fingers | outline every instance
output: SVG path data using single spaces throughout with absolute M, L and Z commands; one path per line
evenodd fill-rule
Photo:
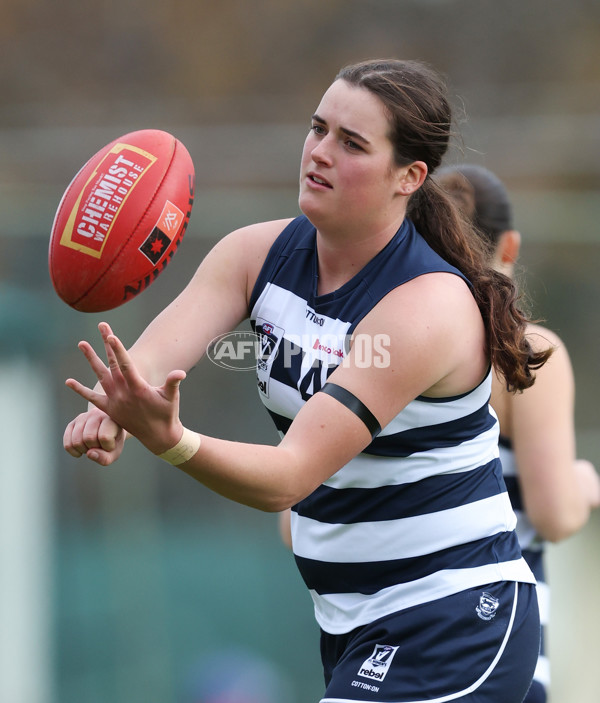
M 175 401 L 179 392 L 179 387 L 181 383 L 186 377 L 185 371 L 181 370 L 174 370 L 168 374 L 164 386 L 164 395 L 166 400 L 170 402 Z
M 106 412 L 107 404 L 107 396 L 99 393 L 85 386 L 75 379 L 70 378 L 65 381 L 65 385 L 89 402 L 93 404 L 101 410 Z
M 111 363 L 111 370 L 115 379 L 114 372 L 118 370 L 118 372 L 130 387 L 136 388 L 145 383 L 131 359 L 129 354 L 119 338 L 113 334 L 108 334 L 105 339 L 105 344 L 107 348 L 107 354 L 108 358 Z
M 87 458 L 101 466 L 107 466 L 111 464 L 116 459 L 111 452 L 106 452 L 100 449 L 91 449 L 86 454 Z
M 81 341 L 78 345 L 91 367 L 106 394 L 109 395 L 115 387 L 123 384 L 137 387 L 142 381 L 141 377 L 133 365 L 128 353 L 122 343 L 112 332 L 110 326 L 106 323 L 100 323 L 99 328 L 104 344 L 107 358 L 108 368 L 103 362 L 90 344 L 86 341 Z M 85 387 L 80 384 L 67 384 L 83 397 L 97 405 L 95 401 L 84 394 Z
M 98 327 L 103 340 L 107 358 L 108 366 L 113 374 L 117 372 L 120 373 L 119 365 L 113 349 L 109 341 L 109 336 L 114 336 L 110 327 L 107 323 L 100 323 Z
M 66 451 L 72 456 L 77 458 L 83 455 L 91 448 L 99 447 L 98 434 L 98 429 L 106 416 L 94 410 L 80 414 L 68 424 L 65 430 L 63 438 L 63 444 Z
M 76 458 L 81 457 L 84 452 L 87 451 L 87 448 L 84 449 L 84 443 L 74 440 L 74 426 L 77 420 L 74 420 L 67 425 L 63 437 L 63 446 L 70 455 Z
M 85 454 L 90 459 L 101 465 L 105 466 L 113 462 L 120 453 L 125 432 L 108 416 L 95 410 L 92 410 L 81 414 L 68 424 L 64 432 L 63 441 L 64 448 L 72 457 L 79 458 Z
M 120 341 L 113 333 L 108 323 L 101 322 L 98 326 L 104 345 L 108 366 L 104 364 L 100 358 L 89 343 L 85 341 L 81 341 L 78 346 L 88 361 L 101 384 L 108 378 L 108 373 L 112 376 L 113 380 L 118 380 L 118 376 L 122 373 L 122 365 L 126 365 L 131 363 L 124 347 Z M 119 349 L 119 354 L 115 353 L 115 348 Z
M 108 416 L 104 416 L 101 420 L 97 433 L 97 441 L 101 449 L 107 452 L 111 452 L 115 450 L 117 446 L 117 441 L 124 434 L 124 430 Z M 95 444 L 87 446 L 96 446 Z
M 112 329 L 108 323 L 104 321 L 103 321 L 98 324 L 98 328 L 100 333 L 104 340 L 108 335 L 112 335 L 113 333 Z
M 106 383 L 109 378 L 109 371 L 106 366 L 98 356 L 90 344 L 85 341 L 81 341 L 78 345 L 78 347 L 82 352 L 103 388 L 104 388 Z
M 128 352 L 120 340 L 106 323 L 99 323 L 99 329 L 105 348 L 108 368 L 88 342 L 82 340 L 78 345 L 99 381 L 95 388 L 90 388 L 71 377 L 65 382 L 68 387 L 94 406 L 71 422 L 65 431 L 63 442 L 67 452 L 76 458 L 85 454 L 90 460 L 104 466 L 113 462 L 121 453 L 125 435 L 124 427 L 148 447 L 154 438 L 154 428 L 171 423 L 179 414 L 179 386 L 186 376 L 186 372 L 182 370 L 171 371 L 162 386 L 156 387 L 149 384 L 139 372 Z

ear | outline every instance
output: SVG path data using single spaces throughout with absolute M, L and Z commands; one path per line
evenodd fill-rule
M 416 161 L 398 170 L 398 181 L 397 190 L 398 194 L 405 196 L 410 196 L 421 187 L 427 176 L 428 168 L 424 161 Z
M 519 232 L 515 230 L 507 230 L 500 235 L 496 249 L 496 260 L 502 265 L 507 266 L 513 266 L 516 262 L 519 256 L 521 241 L 521 236 Z

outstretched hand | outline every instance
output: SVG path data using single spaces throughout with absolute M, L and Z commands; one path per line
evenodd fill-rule
M 101 322 L 98 327 L 104 343 L 108 366 L 103 362 L 88 342 L 83 341 L 78 344 L 98 379 L 103 392 L 91 389 L 72 378 L 66 379 L 66 385 L 95 406 L 107 416 L 106 420 L 98 419 L 92 411 L 83 414 L 70 423 L 65 434 L 65 449 L 74 456 L 81 456 L 84 452 L 91 459 L 104 465 L 113 461 L 120 452 L 124 438 L 122 429 L 134 436 L 154 453 L 159 454 L 175 445 L 180 439 L 183 429 L 179 416 L 179 385 L 186 375 L 184 370 L 172 370 L 161 387 L 152 386 L 142 377 L 122 343 L 107 323 Z

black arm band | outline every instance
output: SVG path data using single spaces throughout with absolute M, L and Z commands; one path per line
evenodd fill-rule
M 355 414 L 365 425 L 371 434 L 373 440 L 379 433 L 382 429 L 376 418 L 366 406 L 353 394 L 339 385 L 327 382 L 320 390 L 331 396 L 341 403 Z

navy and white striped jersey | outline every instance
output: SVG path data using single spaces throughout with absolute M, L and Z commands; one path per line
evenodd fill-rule
M 451 398 L 415 398 L 381 432 L 366 449 L 292 509 L 292 539 L 296 562 L 314 600 L 316 619 L 324 631 L 334 634 L 346 632 L 377 618 L 476 586 L 504 580 L 535 582 L 521 555 L 514 530 L 516 521 L 507 493 L 498 456 L 498 422 L 489 407 L 491 373 L 470 393 Z M 464 276 L 432 251 L 407 218 L 390 243 L 353 278 L 333 293 L 317 296 L 316 230 L 303 215 L 289 224 L 272 246 L 256 284 L 251 301 L 251 321 L 264 353 L 257 363 L 257 379 L 260 396 L 280 432 L 284 434 L 303 403 L 322 388 L 331 372 L 344 360 L 350 336 L 362 318 L 393 288 L 424 273 L 442 271 Z M 385 340 L 365 340 L 356 357 L 366 363 L 385 363 Z
M 542 631 L 542 645 L 533 680 L 540 682 L 544 687 L 548 687 L 550 683 L 550 663 L 546 653 L 546 632 L 549 621 L 550 611 L 550 590 L 546 578 L 544 561 L 545 547 L 545 542 L 537 533 L 527 515 L 523 504 L 521 487 L 514 452 L 510 440 L 500 435 L 500 454 L 505 482 L 507 486 L 509 497 L 517 518 L 516 531 L 523 556 L 532 570 L 537 582 L 537 591 Z

